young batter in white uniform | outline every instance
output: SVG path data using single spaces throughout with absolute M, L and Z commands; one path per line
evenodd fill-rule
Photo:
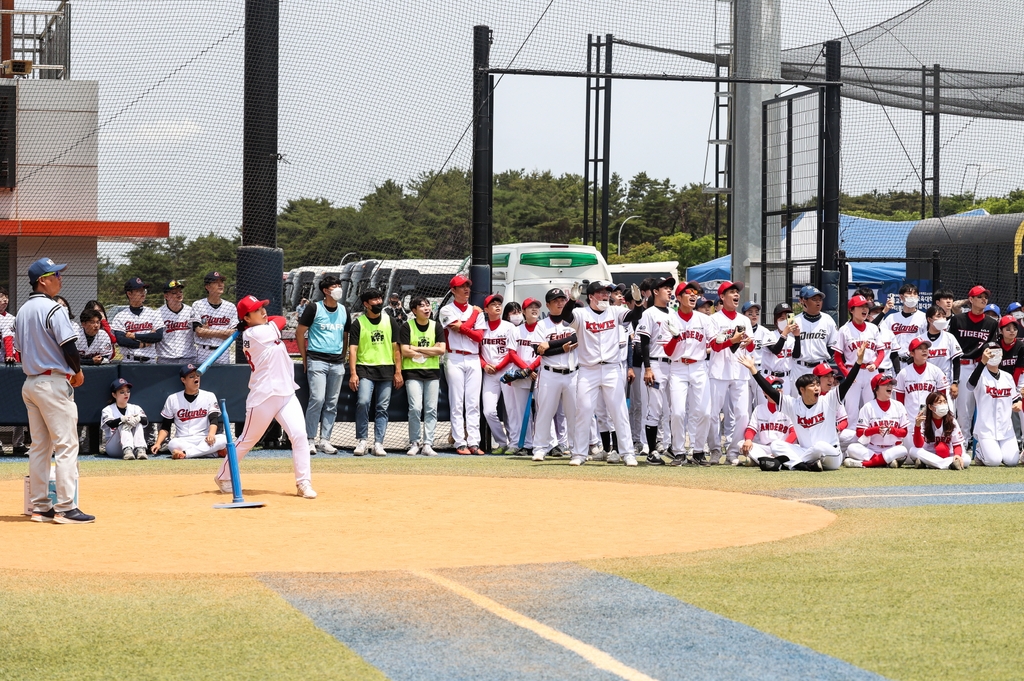
M 999 342 L 989 342 L 982 353 L 981 360 L 974 369 L 968 381 L 968 387 L 973 391 L 977 410 L 977 417 L 974 427 L 974 435 L 977 439 L 975 462 L 984 466 L 1016 466 L 1020 459 L 1020 452 L 1015 436 L 1011 419 L 1012 413 L 1021 411 L 1021 396 L 1011 374 L 999 369 L 1002 358 Z
M 80 324 L 77 330 L 78 335 L 77 348 L 81 355 L 83 364 L 94 365 L 108 363 L 113 356 L 113 347 L 108 336 L 102 329 L 102 315 L 98 309 L 85 309 L 80 316 Z
M 710 317 L 717 328 L 717 336 L 711 344 L 709 367 L 711 397 L 709 430 L 712 449 L 710 455 L 712 464 L 718 464 L 721 457 L 718 438 L 719 416 L 725 409 L 726 460 L 734 465 L 738 459 L 739 449 L 748 422 L 751 402 L 749 380 L 739 358 L 752 355 L 754 349 L 753 334 L 749 319 L 738 312 L 740 293 L 744 287 L 742 282 L 724 281 L 718 288 L 719 299 L 723 302 L 723 308 Z
M 173 424 L 175 435 L 166 445 L 173 459 L 197 458 L 217 456 L 226 457 L 226 437 L 219 432 L 221 413 L 217 398 L 213 393 L 199 388 L 201 377 L 195 364 L 188 364 L 180 368 L 179 375 L 185 389 L 168 396 L 161 411 L 162 421 L 157 440 L 151 450 L 158 453 Z
M 491 453 L 502 454 L 510 444 L 509 435 L 498 414 L 498 405 L 502 384 L 500 379 L 513 360 L 518 343 L 516 327 L 509 322 L 501 319 L 503 296 L 493 293 L 484 300 L 485 319 L 479 319 L 478 326 L 482 332 L 480 344 L 480 362 L 483 372 L 481 406 L 493 439 L 498 445 Z M 513 404 L 511 411 L 518 411 Z
M 801 289 L 799 295 L 804 311 L 795 317 L 795 322 L 800 331 L 800 351 L 799 356 L 794 352 L 793 372 L 790 377 L 790 395 L 796 396 L 795 383 L 798 378 L 811 373 L 818 364 L 828 362 L 831 355 L 830 349 L 836 345 L 837 328 L 834 320 L 828 315 L 821 312 L 824 301 L 824 293 L 815 287 L 808 285 Z
M 252 371 L 246 403 L 247 410 L 244 428 L 236 447 L 239 462 L 263 436 L 272 420 L 277 420 L 287 434 L 292 446 L 292 456 L 298 496 L 311 499 L 317 496 L 311 485 L 310 456 L 305 433 L 304 412 L 295 394 L 297 386 L 294 380 L 295 363 L 291 359 L 282 341 L 280 332 L 286 323 L 283 317 L 268 317 L 265 307 L 269 302 L 249 295 L 237 302 L 237 313 L 244 326 L 241 340 L 245 357 Z M 222 492 L 231 493 L 229 462 L 226 458 L 214 480 Z
M 129 306 L 116 315 L 110 324 L 122 353 L 124 363 L 142 363 L 155 361 L 156 356 L 156 345 L 163 339 L 163 320 L 157 311 L 144 305 L 149 287 L 137 276 L 125 282 L 125 291 Z
M 875 398 L 862 406 L 859 413 L 857 425 L 857 434 L 861 441 L 851 444 L 847 449 L 848 458 L 843 464 L 848 467 L 895 467 L 909 456 L 909 450 L 903 443 L 910 429 L 910 420 L 906 410 L 900 402 L 891 399 L 894 381 L 891 377 L 884 375 L 876 375 L 871 384 Z
M 477 323 L 482 310 L 469 304 L 472 284 L 471 280 L 460 274 L 450 279 L 450 288 L 453 294 L 453 300 L 439 310 L 439 320 L 446 335 L 447 358 L 445 369 L 449 392 L 451 432 L 458 455 L 479 454 L 480 434 L 480 398 L 482 382 L 482 370 L 480 362 L 480 341 L 483 335 Z
M 209 356 L 213 354 L 224 340 L 231 336 L 239 322 L 236 307 L 229 302 L 222 299 L 225 288 L 226 278 L 217 271 L 213 271 L 204 276 L 204 285 L 208 294 L 207 298 L 195 301 L 192 306 L 193 314 L 192 322 L 197 346 L 196 362 L 201 365 Z M 233 353 L 230 349 L 217 358 L 216 364 L 233 364 Z
M 554 423 L 554 418 L 559 406 L 563 407 L 566 419 L 568 445 L 571 451 L 575 451 L 576 429 L 576 404 L 578 363 L 576 354 L 577 334 L 563 319 L 563 313 L 569 297 L 562 289 L 555 288 L 548 291 L 545 297 L 549 316 L 537 323 L 535 334 L 541 341 L 532 349 L 541 359 L 534 395 L 537 407 L 534 436 L 533 461 L 541 461 L 557 444 Z M 588 431 L 582 437 L 587 440 Z
M 144 411 L 140 406 L 129 403 L 132 384 L 122 377 L 113 381 L 110 387 L 111 401 L 101 412 L 101 428 L 106 456 L 132 460 L 136 459 L 143 460 L 148 459 L 144 429 L 148 424 L 148 419 Z
M 188 364 L 196 362 L 196 351 L 194 329 L 194 315 L 192 307 L 183 304 L 183 283 L 172 279 L 163 286 L 165 304 L 158 309 L 164 325 L 164 333 L 161 342 L 156 345 L 157 362 L 161 364 Z

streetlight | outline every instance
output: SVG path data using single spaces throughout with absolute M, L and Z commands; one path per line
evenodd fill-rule
M 638 215 L 634 215 L 625 219 L 620 225 L 618 233 L 618 238 L 617 255 L 622 256 L 621 246 L 621 242 L 622 228 L 631 220 L 635 218 L 642 217 Z
M 977 193 L 980 180 L 989 175 L 995 173 L 1006 172 L 1007 168 L 996 168 L 979 175 L 976 179 L 972 196 L 973 200 L 973 205 L 977 204 Z
M 344 265 L 345 264 L 345 260 L 350 256 L 357 255 L 357 252 L 349 252 L 344 255 L 339 264 L 339 267 Z

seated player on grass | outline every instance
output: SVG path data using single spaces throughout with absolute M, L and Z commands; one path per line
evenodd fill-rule
M 920 467 L 943 469 L 963 470 L 970 465 L 971 459 L 964 452 L 964 436 L 952 414 L 945 392 L 933 392 L 926 397 L 925 409 L 919 412 L 916 418 L 913 438 L 915 447 L 911 454 Z
M 749 465 L 759 465 L 763 458 L 775 459 L 770 445 L 777 440 L 785 440 L 791 443 L 796 441 L 796 435 L 790 420 L 776 403 L 766 397 L 758 397 L 757 402 L 745 431 L 743 440 L 740 446 L 740 453 Z M 782 381 L 774 376 L 768 376 L 765 380 L 778 389 L 782 389 Z
M 975 463 L 984 466 L 1015 466 L 1019 463 L 1020 455 L 1012 423 L 1012 413 L 1022 411 L 1021 396 L 1012 375 L 999 369 L 1003 358 L 1001 345 L 997 340 L 987 343 L 978 363 L 968 381 L 968 388 L 973 392 L 976 403 L 976 417 L 973 434 L 977 441 Z
M 101 415 L 101 421 L 105 453 L 110 457 L 120 457 L 126 460 L 147 460 L 146 444 L 144 430 L 148 424 L 148 420 L 143 410 L 137 405 L 129 404 L 132 384 L 123 378 L 114 379 L 110 387 L 111 396 Z
M 156 441 L 151 450 L 156 454 L 170 434 L 173 423 L 175 435 L 167 444 L 173 459 L 197 458 L 219 456 L 226 456 L 226 437 L 218 432 L 221 414 L 218 401 L 214 393 L 199 389 L 201 377 L 195 364 L 187 364 L 180 368 L 179 375 L 184 387 L 183 391 L 168 396 L 161 412 L 162 421 Z
M 900 463 L 908 457 L 909 449 L 902 443 L 910 428 L 909 416 L 902 403 L 892 399 L 894 380 L 890 376 L 879 374 L 872 380 L 871 387 L 875 398 L 860 409 L 856 431 L 860 441 L 850 445 L 847 450 L 848 457 L 842 464 L 846 467 L 898 467 Z
M 856 423 L 852 429 L 849 424 L 848 413 L 842 401 L 837 411 L 837 428 L 841 451 L 845 455 L 850 444 L 857 441 L 855 429 Z M 833 371 L 829 365 L 821 363 L 812 370 L 813 375 L 819 376 L 820 396 L 824 396 L 839 383 L 840 378 L 837 371 Z

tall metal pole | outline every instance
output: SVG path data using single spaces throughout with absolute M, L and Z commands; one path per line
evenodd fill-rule
M 941 72 L 939 64 L 934 64 L 933 71 L 933 154 L 932 189 L 933 217 L 941 217 L 940 202 L 940 77 Z
M 603 136 L 603 147 L 602 154 L 603 160 L 602 193 L 601 244 L 601 252 L 606 261 L 608 257 L 609 219 L 610 185 L 610 165 L 611 111 L 612 78 L 605 77 Z M 612 35 L 607 33 L 605 52 L 605 74 L 612 74 Z
M 589 229 L 591 245 L 597 246 L 598 207 L 600 191 L 598 181 L 598 163 L 602 160 L 600 141 L 600 128 L 599 124 L 603 89 L 600 78 L 595 78 L 593 110 L 595 115 L 594 120 L 592 150 L 593 148 L 592 171 L 593 178 L 591 222 Z M 594 65 L 598 73 L 601 69 L 601 59 L 603 43 L 601 36 L 596 36 L 594 43 Z
M 491 117 L 492 111 L 490 79 L 488 73 L 491 32 L 488 26 L 475 26 L 473 50 L 473 112 L 472 217 L 470 277 L 473 282 L 472 303 L 480 306 L 491 289 L 491 250 L 493 175 L 492 124 Z
M 590 160 L 591 156 L 590 137 L 592 80 L 589 76 L 586 80 L 585 121 L 585 158 L 583 182 L 583 224 L 582 243 L 586 245 L 588 237 L 588 224 L 590 208 L 589 202 L 590 180 Z M 593 34 L 588 34 L 587 45 L 587 73 L 592 72 Z
M 829 85 L 824 88 L 825 112 L 823 150 L 824 171 L 822 205 L 822 270 L 833 271 L 837 269 L 837 253 L 839 245 L 841 136 L 841 108 L 840 85 Z M 827 41 L 825 45 L 825 58 L 826 80 L 837 83 L 841 78 L 841 41 Z M 840 299 L 845 298 L 845 291 L 839 291 Z
M 926 127 L 928 115 L 927 105 L 928 75 L 928 70 L 926 66 L 922 66 L 921 109 L 921 155 L 920 178 L 921 182 L 920 197 L 920 216 L 923 221 L 926 217 L 927 197 L 927 174 L 926 170 L 927 150 L 927 140 Z
M 242 244 L 246 246 L 276 247 L 277 179 L 278 151 L 278 80 L 279 0 L 245 0 L 243 156 Z

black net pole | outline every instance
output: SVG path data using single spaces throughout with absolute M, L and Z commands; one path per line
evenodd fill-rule
M 841 108 L 840 85 L 829 85 L 824 88 L 825 106 L 825 118 L 823 148 L 824 175 L 823 182 L 822 211 L 823 215 L 822 228 L 822 264 L 823 270 L 836 270 L 836 254 L 839 242 L 841 121 Z M 829 41 L 825 43 L 826 61 L 826 79 L 832 82 L 840 81 L 841 73 L 841 41 Z M 839 298 L 845 297 L 844 291 L 839 291 Z
M 610 162 L 611 114 L 611 103 L 612 81 L 609 77 L 604 79 L 604 105 L 602 165 L 602 205 L 601 228 L 601 252 L 606 261 L 608 257 L 608 245 L 610 186 Z M 605 60 L 605 74 L 612 74 L 612 48 L 613 36 L 609 33 L 606 37 Z
M 586 83 L 585 116 L 585 156 L 583 190 L 583 224 L 582 243 L 586 244 L 588 240 L 588 224 L 590 207 L 589 203 L 590 171 L 591 156 L 590 135 L 591 111 L 592 79 L 587 78 Z M 588 73 L 592 71 L 593 35 L 588 33 L 587 52 L 587 69 Z
M 940 202 L 940 153 L 941 149 L 940 130 L 940 65 L 935 63 L 933 73 L 933 105 L 932 118 L 933 142 L 932 198 L 933 208 L 933 217 L 941 217 Z
M 488 26 L 474 26 L 473 65 L 473 108 L 472 221 L 470 277 L 473 282 L 472 303 L 482 306 L 484 299 L 491 291 L 491 250 L 493 166 L 490 80 L 488 72 L 491 32 Z

